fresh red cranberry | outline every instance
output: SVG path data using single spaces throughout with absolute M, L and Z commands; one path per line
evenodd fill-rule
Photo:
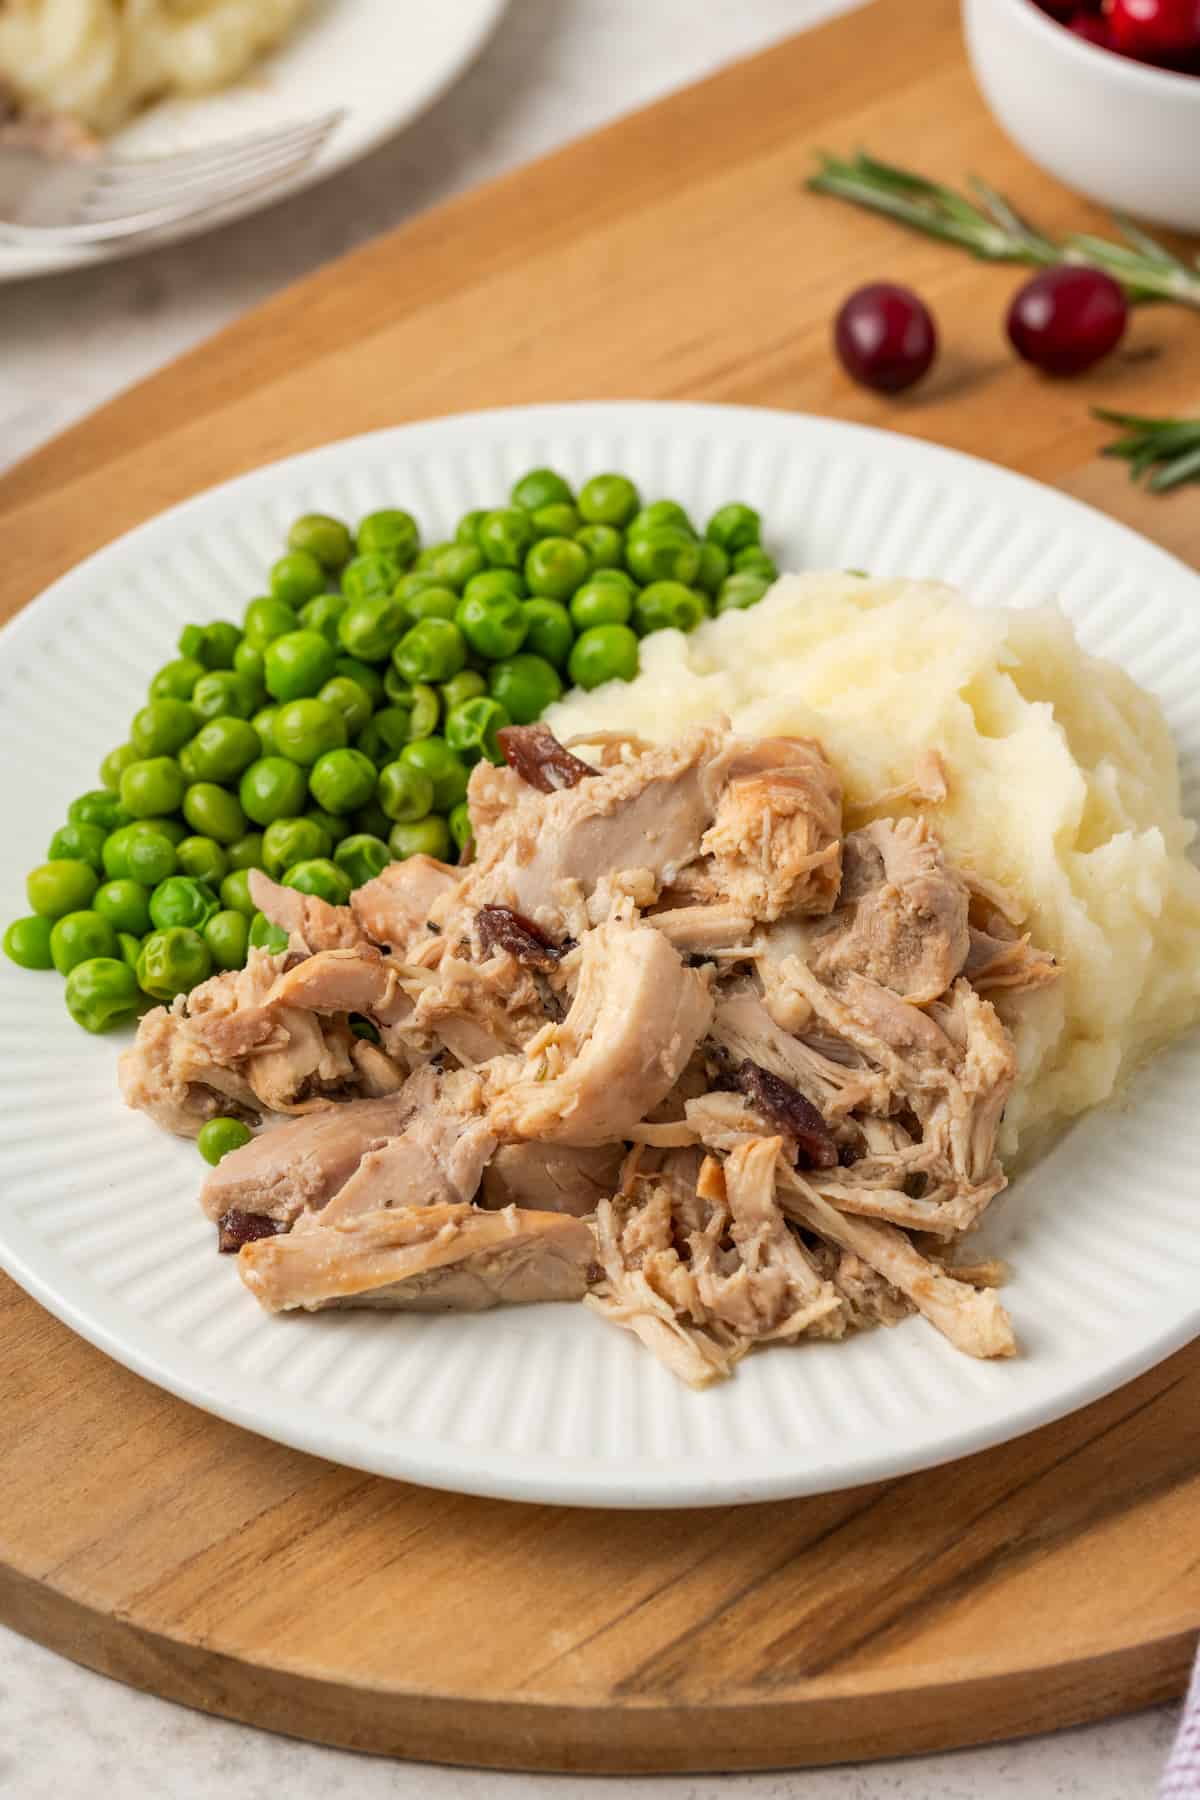
M 867 285 L 850 295 L 837 314 L 834 333 L 835 349 L 848 374 L 861 385 L 883 392 L 896 393 L 911 387 L 926 374 L 937 352 L 937 334 L 932 316 L 918 296 L 904 286 L 884 282 Z
M 1107 9 L 1113 47 L 1126 55 L 1149 60 L 1182 58 L 1200 50 L 1200 0 L 1111 0 Z
M 1127 325 L 1128 307 L 1123 290 L 1109 275 L 1095 269 L 1065 266 L 1044 270 L 1019 289 L 1008 312 L 1007 331 L 1013 346 L 1023 358 L 1050 375 L 1072 375 L 1082 372 L 1108 354 L 1119 342 Z
M 1083 40 L 1100 48 L 1110 50 L 1114 48 L 1110 28 L 1106 20 L 1094 14 L 1078 12 L 1067 20 L 1067 28 Z

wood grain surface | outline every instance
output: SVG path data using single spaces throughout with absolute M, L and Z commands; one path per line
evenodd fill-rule
M 0 1619 L 81 1662 L 185 1703 L 300 1736 L 397 1755 L 493 1766 L 598 1770 L 736 1768 L 871 1758 L 1015 1736 L 1147 1704 L 1180 1691 L 1200 1618 L 1200 1344 L 1075 1418 L 948 1468 L 840 1495 L 766 1507 L 669 1515 L 555 1511 L 428 1493 L 308 1459 L 200 1414 L 106 1360 L 0 1278 Z M 962 61 L 954 0 L 887 1 L 775 49 L 417 221 L 291 291 L 59 439 L 0 482 L 0 616 L 8 616 L 79 558 L 172 502 L 279 455 L 398 420 L 505 402 L 632 396 L 748 402 L 865 419 L 1007 463 L 1092 501 L 1193 561 L 1200 555 L 1200 496 L 1152 501 L 1100 458 L 1088 403 L 1200 413 L 1200 320 L 1176 308 L 1139 311 L 1124 351 L 1082 383 L 1042 383 L 1007 352 L 1000 321 L 1019 272 L 989 267 L 802 191 L 813 145 L 865 146 L 957 181 L 978 168 L 1055 230 L 1099 224 L 1096 214 L 1024 163 L 986 117 Z M 945 351 L 933 379 L 903 404 L 850 388 L 828 354 L 830 314 L 851 286 L 884 276 L 917 285 L 940 316 Z

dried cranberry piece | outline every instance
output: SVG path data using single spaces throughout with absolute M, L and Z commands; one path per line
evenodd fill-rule
M 220 1219 L 218 1225 L 219 1234 L 218 1247 L 220 1254 L 233 1254 L 238 1252 L 245 1244 L 286 1232 L 287 1224 L 265 1215 L 230 1209 Z
M 739 1088 L 782 1132 L 795 1140 L 798 1150 L 798 1165 L 818 1169 L 830 1169 L 838 1166 L 838 1148 L 817 1108 L 794 1086 L 747 1058 L 735 1072 Z
M 477 923 L 480 940 L 485 953 L 489 955 L 498 948 L 507 951 L 526 967 L 547 971 L 557 968 L 569 945 L 558 945 L 532 921 L 504 906 L 488 905 L 478 910 Z
M 567 750 L 545 725 L 509 726 L 498 731 L 497 738 L 506 762 L 527 784 L 544 793 L 551 793 L 575 786 L 584 779 L 596 775 L 596 770 Z

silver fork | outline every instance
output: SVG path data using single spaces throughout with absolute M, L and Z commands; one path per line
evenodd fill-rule
M 106 243 L 147 233 L 191 218 L 280 183 L 312 161 L 345 114 L 338 110 L 318 118 L 252 133 L 188 151 L 153 158 L 81 160 L 51 158 L 24 149 L 0 148 L 0 241 L 58 247 Z

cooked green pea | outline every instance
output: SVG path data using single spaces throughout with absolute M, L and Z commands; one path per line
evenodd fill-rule
M 47 853 L 50 860 L 70 859 L 84 861 L 99 874 L 103 871 L 103 847 L 108 835 L 101 826 L 69 822 L 53 834 Z
M 356 658 L 368 661 L 379 661 L 388 656 L 406 628 L 408 617 L 404 604 L 391 595 L 381 595 L 353 601 L 342 616 L 339 625 L 339 640 L 343 649 Z
M 260 687 L 265 689 L 265 655 L 263 649 L 243 639 L 235 652 L 232 670 L 257 691 Z
M 51 921 L 36 914 L 14 920 L 5 931 L 3 946 L 6 954 L 16 965 L 29 970 L 49 970 L 53 965 L 50 945 Z
M 380 806 L 389 820 L 396 822 L 411 822 L 426 816 L 433 807 L 434 785 L 431 776 L 421 769 L 412 767 L 399 759 L 384 766 L 379 775 L 377 797 Z
M 365 553 L 385 552 L 406 566 L 417 553 L 420 542 L 419 528 L 411 514 L 401 509 L 386 509 L 371 513 L 360 522 L 357 535 L 359 551 Z
M 266 686 L 271 698 L 281 703 L 314 695 L 333 673 L 336 656 L 336 650 L 320 632 L 301 629 L 275 639 L 267 646 L 264 657 Z M 349 607 L 342 617 L 342 626 L 353 609 Z
M 97 889 L 92 902 L 93 910 L 108 922 L 115 931 L 141 936 L 150 928 L 149 900 L 150 891 L 140 882 L 127 878 L 108 881 Z
M 247 827 L 247 817 L 236 796 L 218 784 L 202 782 L 187 787 L 182 806 L 184 817 L 194 833 L 216 839 L 220 844 L 232 844 L 242 837 Z M 260 762 L 251 765 L 248 771 L 261 766 Z M 303 784 L 302 771 L 297 772 Z
M 336 650 L 340 647 L 339 626 L 341 617 L 349 603 L 345 597 L 339 594 L 321 594 L 305 604 L 300 613 L 300 622 L 303 629 L 319 631 Z
M 200 658 L 200 653 L 205 641 L 205 627 L 195 623 L 189 623 L 182 628 L 176 645 L 181 656 Z
M 273 597 L 296 609 L 325 589 L 325 571 L 318 559 L 308 551 L 290 551 L 275 563 L 270 574 L 270 588 Z
M 522 600 L 528 596 L 528 588 L 523 576 L 518 570 L 507 568 L 488 568 L 470 579 L 463 590 L 463 599 L 488 601 L 501 594 L 510 594 Z
M 695 581 L 699 573 L 702 555 L 700 545 L 692 535 L 677 525 L 663 524 L 630 534 L 626 547 L 626 559 L 630 570 L 640 583 L 650 583 L 661 580 L 676 580 L 688 585 Z
M 587 630 L 577 639 L 570 658 L 569 673 L 573 682 L 584 689 L 591 689 L 615 679 L 630 680 L 636 675 L 638 667 L 638 640 L 631 628 L 621 625 L 606 625 Z
M 186 785 L 189 785 L 199 779 L 199 770 L 196 760 L 192 742 L 181 747 L 177 755 L 177 760 Z
M 582 631 L 599 625 L 628 623 L 633 607 L 631 596 L 623 586 L 611 582 L 589 581 L 576 592 L 570 601 L 570 619 L 575 631 Z
M 672 500 L 661 500 L 643 506 L 630 521 L 628 529 L 631 536 L 654 531 L 662 527 L 678 529 L 693 537 L 699 536 L 687 512 L 679 503 Z
M 619 587 L 632 598 L 639 592 L 639 585 L 625 569 L 602 567 L 593 571 L 589 579 L 589 585 L 595 583 L 608 584 Z
M 628 478 L 619 474 L 600 474 L 588 480 L 580 490 L 578 505 L 581 516 L 588 524 L 597 524 L 621 529 L 627 527 L 638 512 L 641 504 L 639 492 Z
M 674 581 L 661 581 L 649 585 L 642 590 L 635 603 L 633 616 L 635 629 L 641 636 L 663 629 L 676 629 L 688 633 L 707 615 L 704 601 L 696 590 Z
M 376 713 L 356 739 L 355 747 L 378 767 L 391 760 L 410 739 L 411 709 L 397 706 L 383 708 Z
M 512 593 L 497 593 L 486 597 L 466 595 L 459 604 L 454 620 L 469 646 L 481 656 L 491 660 L 513 655 L 520 649 L 527 636 L 529 625 L 524 603 Z
M 334 862 L 345 872 L 355 890 L 376 878 L 391 861 L 390 853 L 385 842 L 376 836 L 364 833 L 356 833 L 343 840 L 334 853 Z
M 412 596 L 405 604 L 409 623 L 414 625 L 427 618 L 444 619 L 454 619 L 459 602 L 459 594 L 448 585 L 437 585 Z
M 457 625 L 446 619 L 429 618 L 423 620 L 405 633 L 393 651 L 393 662 L 398 673 L 408 682 L 431 684 L 447 680 L 464 668 L 467 659 L 466 642 Z
M 240 910 L 228 909 L 216 912 L 204 927 L 203 934 L 205 943 L 217 968 L 224 971 L 244 967 L 248 950 L 249 921 Z
M 288 546 L 291 551 L 305 553 L 315 558 L 326 571 L 335 571 L 341 568 L 350 557 L 353 546 L 349 528 L 341 521 L 326 514 L 314 513 L 304 515 L 293 523 L 288 534 Z
M 290 760 L 277 754 L 259 759 L 245 770 L 239 785 L 239 798 L 244 814 L 256 824 L 264 826 L 278 818 L 299 816 L 307 796 L 307 783 L 304 770 Z
M 430 737 L 406 745 L 400 754 L 400 763 L 429 777 L 433 785 L 433 805 L 439 813 L 447 811 L 465 797 L 469 775 L 467 767 L 448 745 L 443 737 Z
M 299 629 L 298 613 L 294 608 L 274 596 L 262 596 L 250 602 L 244 616 L 245 643 L 262 651 L 274 640 Z
M 451 838 L 455 847 L 461 855 L 474 837 L 468 802 L 463 801 L 451 810 L 447 822 Z
M 68 975 L 65 991 L 67 1009 L 74 1021 L 90 1032 L 101 1033 L 133 1017 L 139 1004 L 138 983 L 133 970 L 123 961 L 111 956 L 100 956 L 78 963 Z
M 485 570 L 485 558 L 477 543 L 466 544 L 455 542 L 441 549 L 431 565 L 431 571 L 448 587 L 461 593 L 467 581 Z
M 755 574 L 770 583 L 778 578 L 778 568 L 773 559 L 758 545 L 751 545 L 735 554 L 733 561 L 734 572 L 741 574 Z
M 175 848 L 189 834 L 187 826 L 179 818 L 172 816 L 154 816 L 133 822 L 135 830 L 141 832 L 149 831 L 166 838 Z
M 172 758 L 161 756 L 134 762 L 121 774 L 120 803 L 134 819 L 173 813 L 179 808 L 184 792 L 184 778 L 177 762 Z
M 546 505 L 531 511 L 531 520 L 536 540 L 552 537 L 574 537 L 581 525 L 581 519 L 577 509 L 572 503 L 560 502 Z
M 388 844 L 393 858 L 402 861 L 419 854 L 428 856 L 438 861 L 449 862 L 452 846 L 451 835 L 445 818 L 434 814 L 414 823 L 396 823 L 389 833 Z
M 217 1166 L 225 1156 L 249 1143 L 253 1134 L 243 1122 L 229 1117 L 219 1117 L 207 1121 L 197 1136 L 197 1147 L 204 1160 L 213 1167 Z
M 711 596 L 715 596 L 730 572 L 730 559 L 722 548 L 706 539 L 701 546 L 701 558 L 699 571 L 696 577 L 696 585 Z
M 273 820 L 263 833 L 263 868 L 276 880 L 295 864 L 311 859 L 328 856 L 332 848 L 332 837 L 318 824 L 306 816 Z
M 491 697 L 479 697 L 462 703 L 448 713 L 445 728 L 446 743 L 470 765 L 484 757 L 497 765 L 504 761 L 496 734 L 512 722 L 504 707 Z
M 257 909 L 249 891 L 250 868 L 243 867 L 232 870 L 221 882 L 219 892 L 222 908 L 239 912 L 249 921 L 254 915 Z
M 345 905 L 350 897 L 352 886 L 348 874 L 327 857 L 303 861 L 288 870 L 283 879 L 282 885 L 311 896 L 320 898 L 332 905 Z
M 243 639 L 243 630 L 230 621 L 220 620 L 199 628 L 200 636 L 195 648 L 185 649 L 182 639 L 179 646 L 182 653 L 196 656 L 210 672 L 234 669 L 236 652 Z
M 319 702 L 334 709 L 342 719 L 346 735 L 343 741 L 356 736 L 370 718 L 373 710 L 373 702 L 369 694 L 359 682 L 346 676 L 336 675 L 325 683 L 317 697 Z
M 151 701 L 136 714 L 130 727 L 130 741 L 140 759 L 176 753 L 195 733 L 199 720 L 190 702 L 166 698 Z
M 719 545 L 731 558 L 740 551 L 760 543 L 761 533 L 761 518 L 756 510 L 742 503 L 734 502 L 719 508 L 709 520 L 705 534 L 708 540 Z
M 150 901 L 150 915 L 153 926 L 160 931 L 179 926 L 187 926 L 199 932 L 219 908 L 218 896 L 209 883 L 177 875 L 162 881 L 153 891 Z
M 445 589 L 446 584 L 431 567 L 423 570 L 415 570 L 403 575 L 394 588 L 392 596 L 404 606 L 408 615 L 412 604 L 420 595 L 428 591 Z
M 492 697 L 502 705 L 515 724 L 527 724 L 539 719 L 549 705 L 562 696 L 562 682 L 556 670 L 545 658 L 526 652 L 494 663 L 489 673 L 489 690 Z
M 247 678 L 232 671 L 216 671 L 205 674 L 196 684 L 192 696 L 192 705 L 199 720 L 205 722 L 221 717 L 233 717 L 248 720 L 257 707 L 258 702 L 255 690 Z M 264 655 L 264 663 L 269 665 L 270 649 Z
M 310 786 L 314 798 L 321 808 L 337 816 L 349 814 L 366 804 L 375 792 L 377 773 L 375 766 L 367 756 L 355 749 L 339 748 L 328 752 L 320 758 L 311 771 Z
M 494 510 L 486 513 L 478 528 L 478 542 L 489 565 L 517 570 L 523 567 L 526 555 L 533 541 L 533 527 L 527 511 L 511 507 Z
M 303 816 L 323 832 L 331 849 L 349 833 L 349 820 L 345 817 L 340 817 L 316 807 L 310 807 Z
M 50 939 L 51 958 L 57 971 L 65 977 L 78 964 L 97 957 L 114 957 L 118 949 L 116 934 L 111 924 L 94 910 L 82 910 L 70 913 L 58 919 L 51 928 Z
M 402 563 L 389 554 L 375 552 L 358 555 L 344 570 L 341 577 L 341 592 L 351 605 L 367 600 L 387 598 L 392 594 L 403 573 Z
M 250 947 L 264 949 L 273 954 L 279 954 L 287 949 L 289 940 L 287 932 L 271 923 L 261 912 L 256 912 L 250 923 L 249 938 Z
M 127 857 L 128 846 L 136 827 L 132 825 L 117 828 L 106 840 L 102 852 L 104 871 L 109 879 L 125 879 L 129 877 Z
M 339 656 L 335 664 L 335 675 L 330 680 L 348 680 L 363 691 L 367 697 L 371 710 L 382 706 L 385 697 L 382 677 L 377 669 L 356 658 L 344 655 Z M 318 697 L 326 697 L 323 689 Z
M 456 528 L 455 541 L 463 544 L 478 545 L 478 529 L 485 515 L 485 509 L 472 509 L 462 516 Z
M 525 577 L 532 595 L 565 600 L 585 582 L 591 567 L 587 552 L 582 545 L 568 537 L 548 537 L 534 544 L 527 555 L 524 567 Z
M 183 839 L 176 849 L 178 868 L 183 875 L 216 887 L 228 872 L 229 864 L 227 852 L 210 836 L 193 835 Z
M 327 751 L 343 747 L 349 741 L 345 722 L 338 709 L 314 698 L 292 701 L 280 706 L 273 725 L 274 740 L 279 753 L 304 767 L 311 767 Z
M 274 738 L 274 722 L 279 706 L 271 705 L 260 709 L 249 722 L 257 736 L 261 747 L 260 754 L 266 755 L 276 753 Z
M 262 740 L 256 726 L 245 720 L 229 716 L 218 716 L 203 725 L 189 746 L 191 766 L 196 780 L 221 784 L 233 781 L 262 754 Z
M 574 503 L 574 495 L 570 486 L 562 476 L 549 468 L 539 467 L 527 472 L 514 483 L 511 492 L 511 503 L 514 508 L 522 508 L 531 513 L 542 507 L 557 503 Z
M 152 679 L 149 689 L 149 699 L 171 698 L 189 701 L 197 683 L 205 674 L 204 666 L 197 658 L 178 658 L 164 665 Z
M 137 832 L 130 838 L 125 854 L 125 863 L 129 877 L 149 889 L 153 889 L 174 874 L 177 866 L 177 855 L 175 847 L 167 837 L 156 829 Z
M 68 820 L 73 823 L 97 826 L 108 833 L 130 822 L 130 816 L 120 804 L 118 797 L 106 788 L 89 791 L 75 798 L 68 807 Z
M 755 605 L 764 597 L 770 584 L 760 576 L 750 573 L 733 574 L 723 583 L 717 598 L 716 609 L 719 614 L 736 609 L 747 609 Z
M 543 658 L 558 669 L 565 667 L 575 635 L 570 613 L 561 602 L 539 597 L 525 602 L 524 609 L 527 630 L 524 646 L 526 650 Z M 585 592 L 590 583 L 578 592 Z
M 250 832 L 243 835 L 228 846 L 228 854 L 231 871 L 248 870 L 262 866 L 262 852 L 263 838 L 260 832 Z
M 146 938 L 137 964 L 137 981 L 143 990 L 154 998 L 168 1003 L 181 993 L 187 993 L 212 973 L 212 958 L 202 936 L 192 928 L 183 926 L 155 931 Z
M 441 714 L 439 695 L 434 687 L 426 683 L 416 683 L 410 689 L 404 701 L 396 703 L 408 711 L 408 738 L 412 741 L 430 736 L 436 731 Z
M 142 947 L 143 939 L 141 935 L 119 931 L 117 935 L 118 948 L 120 957 L 130 969 L 135 971 Z
M 100 764 L 99 775 L 105 789 L 116 795 L 119 790 L 121 775 L 126 767 L 138 759 L 138 754 L 130 742 L 116 747 L 105 756 Z
M 622 533 L 614 527 L 601 524 L 584 525 L 575 534 L 575 540 L 586 550 L 592 570 L 621 567 L 624 559 L 624 539 Z
M 477 670 L 465 669 L 440 688 L 442 705 L 447 715 L 452 709 L 468 700 L 487 694 L 487 682 Z

